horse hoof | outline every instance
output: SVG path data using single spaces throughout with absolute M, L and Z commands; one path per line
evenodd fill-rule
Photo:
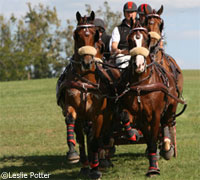
M 174 147 L 172 144 L 169 150 L 170 151 L 165 151 L 163 150 L 161 154 L 162 154 L 163 158 L 166 160 L 170 160 L 172 156 L 173 158 L 174 154 Z
M 90 170 L 89 176 L 91 179 L 98 180 L 102 177 L 102 173 L 100 171 L 96 170 Z
M 102 168 L 108 168 L 113 167 L 113 165 L 111 161 L 107 159 L 100 159 L 99 162 L 99 167 Z
M 84 176 L 88 177 L 90 173 L 90 171 L 89 167 L 85 167 L 87 168 L 81 168 L 80 172 L 79 173 L 80 176 Z
M 147 173 L 146 174 L 147 177 L 152 177 L 153 176 L 160 175 L 160 169 L 158 168 L 154 169 L 149 169 Z
M 105 159 L 100 159 L 99 162 L 99 167 L 102 168 L 108 168 L 109 166 L 109 162 Z
M 116 147 L 114 145 L 113 147 L 109 149 L 109 157 L 113 157 L 116 151 Z
M 72 152 L 68 151 L 70 152 L 67 152 L 67 159 L 70 164 L 78 163 L 80 158 L 77 152 L 76 151 Z

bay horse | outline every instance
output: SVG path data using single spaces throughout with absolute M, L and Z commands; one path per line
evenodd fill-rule
M 165 70 L 172 74 L 176 86 L 175 87 L 178 93 L 178 97 L 182 97 L 183 85 L 183 75 L 181 69 L 173 58 L 164 52 L 163 48 L 160 48 L 160 44 L 162 40 L 162 33 L 164 25 L 164 21 L 160 16 L 163 12 L 163 4 L 158 11 L 153 10 L 153 13 L 148 13 L 147 9 L 144 10 L 146 18 L 145 17 L 144 25 L 148 30 L 151 37 L 150 49 L 150 53 L 153 59 L 165 68 Z M 177 157 L 176 138 L 176 134 L 175 119 L 178 116 L 174 114 L 174 116 L 170 117 L 167 116 L 167 115 L 163 117 L 163 124 L 162 124 L 164 132 L 162 133 L 164 134 L 163 151 L 164 158 L 168 160 L 173 154 L 172 152 L 173 150 L 171 143 L 171 139 L 173 142 L 174 150 L 174 156 Z M 184 106 L 183 110 L 178 114 L 180 115 L 185 110 L 186 106 Z M 172 122 L 169 127 L 165 122 Z M 170 138 L 170 132 L 173 137 Z
M 137 125 L 137 129 L 141 130 L 148 148 L 149 169 L 146 175 L 149 176 L 160 174 L 160 170 L 158 166 L 158 161 L 156 157 L 157 145 L 160 125 L 162 118 L 163 114 L 167 114 L 167 116 L 172 117 L 177 107 L 177 103 L 184 103 L 183 101 L 177 98 L 178 94 L 175 83 L 171 74 L 164 70 L 164 68 L 151 58 L 149 54 L 149 48 L 151 40 L 150 36 L 147 29 L 139 25 L 139 23 L 137 23 L 131 31 L 128 37 L 128 41 L 131 58 L 129 65 L 124 73 L 121 77 L 121 83 L 119 83 L 119 86 L 125 86 L 125 87 L 119 100 L 120 110 L 120 114 L 121 120 L 126 122 L 127 126 L 131 122 Z
M 110 78 L 103 68 L 97 62 L 95 57 L 102 58 L 101 42 L 99 45 L 99 34 L 93 23 L 95 16 L 94 12 L 92 11 L 89 17 L 82 17 L 78 11 L 76 14 L 76 18 L 78 22 L 74 35 L 75 46 L 74 47 L 74 55 L 71 61 L 70 66 L 66 72 L 65 78 L 60 88 L 60 97 L 58 100 L 58 104 L 62 109 L 67 128 L 67 141 L 69 148 L 68 159 L 75 160 L 79 159 L 79 157 L 74 148 L 76 143 L 74 136 L 74 131 L 76 134 L 76 139 L 79 144 L 80 158 L 82 164 L 81 173 L 87 173 L 92 178 L 99 178 L 102 174 L 98 169 L 99 163 L 98 152 L 101 142 L 100 140 L 106 137 L 110 137 L 109 127 L 111 126 L 112 115 L 107 97 L 111 94 L 112 89 L 109 85 Z M 84 134 L 88 135 L 87 138 L 88 158 L 85 149 Z M 90 163 L 91 170 L 87 167 Z
M 153 10 L 153 11 L 154 12 L 149 14 L 145 8 L 145 13 L 146 17 L 144 27 L 146 27 L 148 30 L 151 37 L 151 53 L 154 53 L 156 61 L 160 64 L 169 72 L 173 73 L 174 75 L 175 80 L 177 84 L 177 89 L 179 96 L 180 97 L 181 97 L 183 89 L 183 75 L 181 69 L 173 58 L 165 53 L 161 47 L 159 46 L 161 42 L 162 37 L 162 33 L 164 26 L 164 21 L 160 16 L 163 12 L 164 6 L 163 8 L 163 4 L 158 11 Z

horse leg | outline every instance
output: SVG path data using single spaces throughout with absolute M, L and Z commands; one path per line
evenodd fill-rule
M 161 153 L 165 160 L 170 160 L 170 159 L 174 154 L 174 147 L 171 142 L 171 137 L 169 129 L 169 126 L 165 126 L 163 129 L 163 133 L 164 137 L 162 150 L 161 152 L 163 153 Z
M 120 119 L 123 124 L 124 127 L 126 132 L 127 132 L 128 140 L 133 141 L 139 141 L 139 140 L 141 136 L 137 130 L 132 128 L 131 127 L 129 117 L 129 115 L 127 111 L 122 111 L 124 112 L 120 113 Z
M 103 144 L 100 149 L 99 152 L 99 167 L 104 168 L 114 167 L 113 166 L 113 165 L 110 159 L 110 158 L 112 154 L 115 151 L 113 150 L 114 146 L 114 139 L 109 137 L 111 136 L 110 135 L 106 135 L 103 139 Z M 111 151 L 112 151 L 113 151 L 112 153 Z
M 147 173 L 146 176 L 159 175 L 160 175 L 160 170 L 158 166 L 158 161 L 156 152 L 157 150 L 157 145 L 155 140 L 153 138 L 150 143 L 149 141 L 148 144 L 148 154 L 149 164 L 149 168 Z
M 98 154 L 99 142 L 98 138 L 93 138 L 90 144 L 91 144 L 90 149 L 91 147 L 91 154 L 92 152 L 91 157 L 92 157 L 90 165 L 91 169 L 90 173 L 89 175 L 91 179 L 97 179 L 101 178 L 102 174 L 98 169 L 99 167 L 99 159 Z
M 170 105 L 168 108 L 167 112 L 166 112 L 164 117 L 163 118 L 162 123 L 163 145 L 161 150 L 161 154 L 164 158 L 166 160 L 170 160 L 172 156 L 173 156 L 175 152 L 174 148 L 176 148 L 173 144 L 173 139 L 171 139 L 175 137 L 171 137 L 171 133 L 170 130 L 169 125 L 171 126 L 175 124 L 175 114 L 177 106 L 177 103 L 173 104 L 175 105 Z
M 157 112 L 157 119 L 155 114 L 155 116 L 153 116 L 154 122 L 149 121 L 147 121 L 151 123 L 151 127 L 150 125 L 144 125 L 146 126 L 142 128 L 144 133 L 145 138 L 147 143 L 148 149 L 148 150 L 149 168 L 147 174 L 145 175 L 151 177 L 153 175 L 160 175 L 160 170 L 158 166 L 158 160 L 156 152 L 157 152 L 157 143 L 159 128 L 160 123 L 159 116 L 160 113 Z
M 99 165 L 99 163 L 98 150 L 100 146 L 99 147 L 100 134 L 103 123 L 103 116 L 102 114 L 97 117 L 96 121 L 93 121 L 92 130 L 92 138 L 89 138 L 89 150 L 91 153 L 91 159 L 90 168 L 91 166 L 90 177 L 92 179 L 97 179 L 101 178 L 102 174 L 98 169 Z
M 75 149 L 76 142 L 74 138 L 74 133 L 75 123 L 75 119 L 71 113 L 69 115 L 68 113 L 65 119 L 65 121 L 67 128 L 67 142 L 69 149 L 69 151 L 67 153 L 67 159 L 69 162 L 70 163 L 77 163 L 79 160 L 79 156 Z
M 87 155 L 86 156 L 85 143 L 83 129 L 81 122 L 82 121 L 78 121 L 76 125 L 75 131 L 76 133 L 76 139 L 79 144 L 80 160 L 82 167 L 79 174 L 84 176 L 88 176 L 89 174 L 90 169 L 89 168 L 89 163 Z

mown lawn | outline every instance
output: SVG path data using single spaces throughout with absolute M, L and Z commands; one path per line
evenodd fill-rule
M 27 174 L 41 172 L 50 174 L 50 179 L 65 179 L 69 180 L 78 179 L 82 179 L 78 176 L 80 164 L 73 165 L 67 164 L 65 156 L 67 150 L 66 139 L 65 125 L 61 110 L 56 103 L 55 91 L 56 79 L 43 79 L 41 80 L 20 81 L 12 82 L 0 82 L 0 169 L 0 173 L 4 172 L 17 173 L 23 172 Z M 158 162 L 161 170 L 161 176 L 153 178 L 155 179 L 174 180 L 174 179 L 181 180 L 195 180 L 200 178 L 200 70 L 184 70 L 184 97 L 188 103 L 188 107 L 184 114 L 177 118 L 177 134 L 178 156 L 176 159 L 174 158 L 169 161 L 162 159 Z M 114 167 L 108 170 L 103 172 L 103 179 L 110 180 L 135 180 L 146 179 L 145 174 L 148 168 L 148 161 L 144 154 L 147 145 L 127 145 L 123 146 L 117 146 L 116 154 L 113 159 Z

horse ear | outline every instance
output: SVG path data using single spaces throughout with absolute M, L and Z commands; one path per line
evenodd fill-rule
M 158 15 L 161 15 L 163 12 L 163 8 L 164 10 L 163 5 L 161 5 L 161 7 L 157 12 Z
M 94 41 L 97 42 L 98 42 L 99 38 L 99 31 L 97 29 L 94 37 Z
M 95 14 L 93 10 L 90 15 L 90 20 L 93 21 L 94 21 L 95 17 Z
M 79 11 L 77 11 L 76 16 L 77 21 L 79 22 L 81 19 L 81 13 L 80 15 Z

